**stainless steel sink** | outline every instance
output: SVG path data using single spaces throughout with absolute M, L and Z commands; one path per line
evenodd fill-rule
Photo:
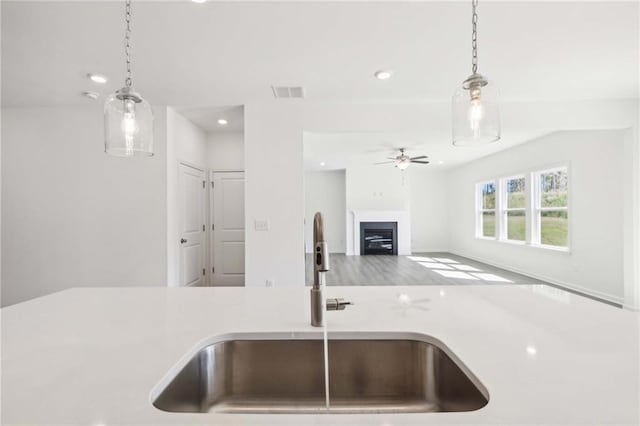
M 152 392 L 153 405 L 161 410 L 173 412 L 266 413 L 360 413 L 455 412 L 476 410 L 488 404 L 489 395 L 486 389 L 449 349 L 437 340 L 425 335 L 407 334 L 331 333 L 329 342 L 330 410 L 325 409 L 323 342 L 318 334 L 298 336 L 266 335 L 237 336 L 206 345 L 195 351 L 183 367 L 177 366 Z

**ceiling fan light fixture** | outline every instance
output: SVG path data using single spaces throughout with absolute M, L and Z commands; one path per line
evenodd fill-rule
M 403 171 L 407 169 L 408 168 L 410 164 L 410 160 L 406 159 L 402 159 L 396 162 L 396 166 L 399 170 Z

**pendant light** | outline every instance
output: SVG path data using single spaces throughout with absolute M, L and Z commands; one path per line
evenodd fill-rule
M 131 46 L 131 0 L 126 0 L 125 13 L 126 26 L 124 44 L 125 48 L 126 70 L 125 86 L 109 96 L 104 104 L 104 120 L 105 152 L 110 155 L 127 157 L 136 156 L 153 156 L 153 116 L 150 104 L 132 88 L 132 78 L 130 52 Z
M 455 92 L 452 102 L 452 116 L 453 146 L 478 145 L 498 141 L 501 136 L 498 100 L 496 87 L 484 76 L 478 73 L 477 38 L 477 23 L 478 19 L 477 10 L 478 0 L 472 0 L 472 73 Z

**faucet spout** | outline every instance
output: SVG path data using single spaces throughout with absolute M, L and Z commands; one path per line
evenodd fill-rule
M 318 212 L 314 215 L 313 230 L 313 247 L 314 275 L 313 286 L 311 289 L 311 326 L 320 327 L 324 326 L 324 312 L 327 310 L 344 310 L 346 306 L 352 303 L 339 298 L 335 298 L 330 300 L 324 301 L 323 290 L 325 283 L 325 274 L 330 268 L 328 245 L 324 239 L 324 224 L 322 214 Z
M 329 259 L 328 246 L 324 238 L 324 224 L 322 214 L 318 212 L 314 215 L 313 230 L 313 249 L 314 275 L 313 286 L 311 290 L 311 326 L 320 327 L 324 325 L 324 306 L 322 288 L 325 282 L 325 274 L 329 269 Z

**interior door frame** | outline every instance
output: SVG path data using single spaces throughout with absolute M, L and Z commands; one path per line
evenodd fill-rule
M 206 169 L 192 163 L 185 161 L 179 160 L 177 167 L 177 191 L 178 213 L 177 217 L 178 221 L 178 232 L 177 239 L 181 238 L 184 218 L 184 212 L 181 205 L 182 201 L 181 172 L 181 167 L 187 167 L 202 173 L 203 179 L 206 188 L 207 173 Z M 208 268 L 206 264 L 208 245 L 208 232 L 203 232 L 201 244 L 202 245 L 201 264 L 205 272 L 203 279 L 203 284 L 208 286 L 209 278 Z M 183 265 L 182 260 L 183 256 L 182 249 L 182 244 L 179 244 L 178 257 L 178 287 L 189 287 L 182 284 L 183 270 Z M 202 217 L 206 231 L 208 218 L 207 209 L 208 204 L 206 197 L 209 192 L 205 190 L 203 195 L 202 206 Z
M 213 234 L 214 230 L 213 228 L 214 224 L 214 175 L 220 173 L 245 173 L 245 170 L 209 170 L 209 201 L 208 205 L 209 213 L 207 218 L 208 222 L 207 226 L 208 230 L 208 254 L 209 264 L 207 270 L 207 274 L 208 278 L 207 282 L 209 286 L 213 286 L 213 270 L 215 263 L 214 257 L 215 253 L 215 249 L 214 245 L 215 243 Z

